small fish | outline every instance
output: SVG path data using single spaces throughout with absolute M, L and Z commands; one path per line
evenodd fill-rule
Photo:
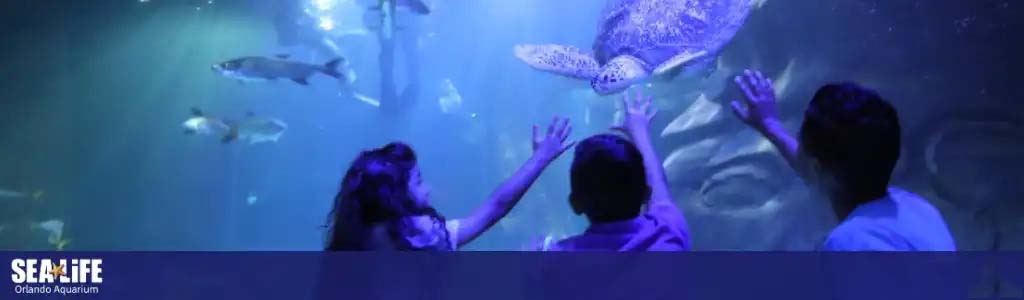
M 4 189 L 0 189 L 0 198 L 29 198 L 33 200 L 41 200 L 46 191 L 40 190 L 36 191 L 31 194 L 26 194 L 21 192 L 10 190 Z
M 277 142 L 287 129 L 287 124 L 280 120 L 274 118 L 254 116 L 250 114 L 244 119 L 236 123 L 231 121 L 231 130 L 222 140 L 225 144 L 237 139 L 248 140 L 249 144 L 253 144 L 267 142 Z
M 64 222 L 58 219 L 53 219 L 47 221 L 36 223 L 31 226 L 34 229 L 40 229 L 51 233 L 51 236 L 57 236 L 62 235 L 63 232 Z
M 258 196 L 253 193 L 250 192 L 247 197 L 246 200 L 246 201 L 248 205 L 252 205 L 256 202 L 258 201 Z
M 20 192 L 9 190 L 4 189 L 0 189 L 0 198 L 25 198 L 26 196 L 25 194 Z
M 210 68 L 225 77 L 238 80 L 242 82 L 257 82 L 274 80 L 281 78 L 289 79 L 301 85 L 308 85 L 308 79 L 316 73 L 322 73 L 344 82 L 349 81 L 339 69 L 345 62 L 345 58 L 336 58 L 323 65 L 315 65 L 288 60 L 288 55 L 283 54 L 273 57 L 259 57 L 255 56 L 238 58 L 214 65 Z
M 63 250 L 70 240 L 65 238 L 63 235 L 64 222 L 58 219 L 53 219 L 47 221 L 31 224 L 31 229 L 37 229 L 49 232 L 48 243 L 53 246 L 59 251 Z
M 280 120 L 274 118 L 264 117 L 258 117 L 250 113 L 243 119 L 239 121 L 228 121 L 207 116 L 199 109 L 193 108 L 192 111 L 193 117 L 185 121 L 182 125 L 185 129 L 185 134 L 222 135 L 222 143 L 229 143 L 235 140 L 248 140 L 249 144 L 253 144 L 265 142 L 277 142 L 283 134 L 288 128 L 287 124 Z
M 232 130 L 226 123 L 219 119 L 205 116 L 203 112 L 196 108 L 191 108 L 191 112 L 193 116 L 182 123 L 182 127 L 184 128 L 184 133 L 190 135 L 200 134 L 205 135 L 226 135 Z
M 442 95 L 438 98 L 438 102 L 443 113 L 454 113 L 462 108 L 462 96 L 454 85 L 451 79 L 444 79 L 440 86 Z

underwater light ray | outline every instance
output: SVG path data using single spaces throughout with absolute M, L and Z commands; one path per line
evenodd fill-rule
M 312 0 L 313 5 L 320 11 L 328 11 L 332 9 L 337 5 L 336 0 Z
M 334 29 L 335 25 L 335 23 L 333 19 L 329 16 L 321 16 L 318 23 L 318 27 L 326 31 L 330 31 Z

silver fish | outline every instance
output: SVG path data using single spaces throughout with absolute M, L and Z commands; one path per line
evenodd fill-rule
M 12 190 L 4 189 L 0 189 L 0 198 L 29 198 L 34 200 L 38 200 L 42 198 L 44 191 L 40 190 L 29 194 Z
M 287 129 L 287 124 L 280 120 L 274 118 L 264 117 L 257 117 L 250 113 L 243 119 L 239 121 L 228 121 L 207 116 L 199 109 L 193 108 L 192 111 L 193 116 L 182 124 L 187 134 L 221 135 L 223 143 L 229 143 L 235 140 L 248 140 L 249 144 L 253 144 L 265 142 L 277 142 Z
M 262 57 L 254 56 L 237 58 L 211 66 L 213 71 L 223 76 L 243 82 L 258 82 L 274 80 L 281 78 L 289 79 L 301 85 L 308 85 L 308 79 L 319 72 L 344 82 L 348 82 L 346 75 L 338 68 L 347 66 L 344 58 L 336 58 L 323 65 L 310 64 L 288 60 L 288 55 L 281 54 L 274 57 Z

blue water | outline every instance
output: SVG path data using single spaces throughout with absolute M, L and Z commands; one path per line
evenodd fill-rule
M 308 87 L 286 81 L 242 84 L 210 72 L 210 65 L 236 57 L 288 53 L 296 60 L 320 64 L 334 56 L 306 45 L 282 46 L 272 21 L 284 7 L 315 7 L 304 1 L 45 1 L 11 0 L 0 4 L 3 47 L 0 57 L 0 188 L 25 193 L 44 192 L 40 198 L 0 198 L 0 243 L 7 249 L 53 249 L 46 231 L 30 226 L 46 220 L 61 219 L 68 250 L 320 250 L 323 226 L 340 178 L 357 152 L 399 139 L 415 146 L 437 210 L 451 219 L 466 215 L 530 155 L 530 127 L 558 115 L 572 117 L 577 139 L 606 130 L 613 120 L 615 99 L 592 96 L 586 83 L 532 70 L 512 55 L 513 46 L 524 43 L 559 43 L 590 49 L 603 0 L 541 1 L 433 0 L 430 16 L 403 15 L 395 73 L 399 89 L 417 80 L 423 89 L 397 116 L 339 94 L 339 84 L 324 75 L 313 76 Z M 1021 125 L 1013 116 L 1022 106 L 1019 73 L 1024 6 L 1015 1 L 963 1 L 771 0 L 754 12 L 706 78 L 683 79 L 651 89 L 662 110 L 652 127 L 656 135 L 705 92 L 712 103 L 724 103 L 738 96 L 727 80 L 746 67 L 780 75 L 792 63 L 791 84 L 781 106 L 789 124 L 798 124 L 801 110 L 816 88 L 827 81 L 854 80 L 879 90 L 899 108 L 907 135 L 903 162 L 895 182 L 932 200 L 947 219 L 961 249 L 1024 249 L 1024 211 L 1014 179 L 1023 165 Z M 833 223 L 822 199 L 814 198 L 771 152 L 742 153 L 743 148 L 758 141 L 727 113 L 708 126 L 655 140 L 659 154 L 666 158 L 676 149 L 707 139 L 722 143 L 693 163 L 668 169 L 675 196 L 694 229 L 694 247 L 703 250 L 811 250 Z M 509 217 L 468 247 L 473 250 L 520 250 L 537 237 L 570 235 L 584 230 L 585 220 L 572 214 L 567 201 L 569 154 L 550 166 Z M 278 143 L 223 145 L 217 137 L 184 135 L 180 127 L 192 106 L 217 116 L 240 118 L 248 113 L 282 119 L 290 126 Z M 374 32 L 334 40 L 358 76 L 352 89 L 380 98 L 379 46 Z M 1010 125 L 964 129 L 956 134 L 977 139 L 970 146 L 941 144 L 935 151 L 946 166 L 937 171 L 927 168 L 927 147 L 937 131 L 977 121 Z M 331 21 L 335 32 L 360 29 L 363 12 L 358 5 L 339 0 Z M 446 78 L 456 86 L 463 100 L 459 111 L 444 113 L 438 101 Z M 409 57 L 419 60 L 419 77 L 407 66 Z M 748 167 L 738 176 L 722 176 L 732 167 Z M 975 181 L 950 179 L 972 173 Z M 324 32 L 314 24 L 307 24 L 310 32 Z

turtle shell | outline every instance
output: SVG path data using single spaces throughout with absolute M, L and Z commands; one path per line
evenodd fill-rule
M 595 58 L 602 66 L 618 55 L 631 55 L 643 61 L 649 71 L 676 55 L 681 53 L 707 51 L 706 57 L 717 55 L 718 51 L 730 41 L 745 21 L 751 10 L 751 0 L 610 0 L 603 11 L 594 45 Z

